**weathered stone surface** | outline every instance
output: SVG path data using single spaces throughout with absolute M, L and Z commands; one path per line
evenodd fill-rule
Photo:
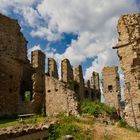
M 110 67 L 104 67 L 102 72 L 103 82 L 103 94 L 105 101 L 106 104 L 112 107 L 115 107 L 119 114 L 120 106 L 120 84 L 118 71 L 118 67 L 114 66 Z
M 47 115 L 56 115 L 63 112 L 64 113 L 66 113 L 68 115 L 77 115 L 79 114 L 79 110 L 80 108 L 79 103 L 76 96 L 75 92 L 67 87 L 67 84 L 62 82 L 57 79 L 52 77 L 47 76 L 45 77 L 45 81 L 46 99 L 45 97 L 46 103 L 46 111 Z
M 129 82 L 131 86 L 130 91 L 133 106 L 136 119 L 137 126 L 140 128 L 140 14 L 129 14 L 131 15 L 127 15 L 121 16 L 118 22 L 118 29 L 119 37 L 117 45 L 114 47 L 112 48 L 117 49 L 119 58 L 120 58 L 121 67 L 124 73 L 124 83 Z M 134 126 L 134 122 L 130 97 L 126 88 L 126 85 L 124 85 L 125 106 L 125 117 L 129 125 Z
M 56 62 L 53 58 L 48 58 L 48 75 L 57 79 L 58 79 L 58 72 Z

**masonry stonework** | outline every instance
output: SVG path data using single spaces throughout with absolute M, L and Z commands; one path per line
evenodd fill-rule
M 129 125 L 134 126 L 134 117 L 132 111 L 132 107 L 133 105 L 134 111 L 134 112 L 136 119 L 136 123 L 139 128 L 140 128 L 140 14 L 131 14 L 127 15 L 121 16 L 118 22 L 118 30 L 119 36 L 117 45 L 114 47 L 112 48 L 117 49 L 117 50 L 121 65 L 121 67 L 124 73 L 124 83 L 128 83 L 129 82 L 131 87 L 130 88 L 130 96 L 129 95 L 128 91 L 125 84 L 124 85 L 125 106 L 125 111 L 124 109 L 126 121 Z M 130 97 L 131 96 L 132 100 L 132 106 L 131 107 L 131 102 Z
M 119 114 L 120 106 L 120 84 L 118 71 L 118 67 L 117 66 L 113 66 L 111 67 L 104 67 L 102 72 L 103 82 L 103 94 L 105 101 L 106 104 L 112 107 L 116 108 L 116 109 L 118 112 Z

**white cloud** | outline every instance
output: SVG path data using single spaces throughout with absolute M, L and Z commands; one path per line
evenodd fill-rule
M 123 14 L 138 12 L 138 8 L 136 4 L 136 0 L 119 0 L 115 1 L 109 0 L 53 0 L 11 0 L 0 0 L 1 4 L 0 7 L 0 11 L 4 12 L 8 12 L 10 8 L 13 8 L 15 12 L 21 15 L 24 19 L 27 25 L 31 26 L 33 29 L 31 33 L 31 37 L 39 37 L 45 39 L 49 41 L 54 41 L 60 39 L 63 32 L 70 33 L 74 33 L 78 34 L 78 39 L 73 41 L 68 47 L 63 54 L 60 54 L 55 51 L 46 49 L 45 52 L 47 57 L 50 56 L 56 58 L 57 62 L 64 58 L 68 58 L 74 66 L 84 61 L 88 58 L 95 58 L 90 67 L 86 69 L 86 73 L 85 77 L 88 78 L 93 70 L 101 72 L 102 68 L 107 65 L 118 65 L 118 63 L 116 51 L 111 49 L 111 48 L 115 43 L 117 39 L 117 34 L 116 29 L 118 17 Z M 41 24 L 43 20 L 43 25 Z
M 58 26 L 60 32 L 72 32 L 90 31 L 94 31 L 102 26 L 103 23 L 107 21 L 110 17 L 117 16 L 123 13 L 128 13 L 133 11 L 133 12 L 137 11 L 136 2 L 136 0 L 130 0 L 132 1 L 126 0 L 116 0 L 118 1 L 106 0 L 80 0 L 43 0 L 41 4 L 39 4 L 37 8 L 40 14 L 45 18 L 48 16 L 50 16 L 52 21 L 51 23 L 56 23 Z
M 39 27 L 35 30 L 31 31 L 31 36 L 34 37 L 39 37 L 45 39 L 49 41 L 54 41 L 62 39 L 61 38 L 61 34 L 57 32 L 54 32 L 48 28 L 43 27 Z

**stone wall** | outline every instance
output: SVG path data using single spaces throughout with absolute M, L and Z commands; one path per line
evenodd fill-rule
M 125 111 L 124 109 L 125 115 L 126 121 L 127 121 L 129 125 L 134 126 L 134 117 L 132 111 L 132 107 L 133 106 L 136 119 L 136 123 L 139 128 L 140 128 L 140 14 L 129 14 L 131 15 L 127 15 L 121 16 L 118 22 L 118 30 L 119 36 L 117 45 L 114 47 L 112 48 L 117 49 L 117 50 L 121 65 L 121 67 L 124 73 L 124 83 L 125 83 L 129 82 L 131 87 L 130 88 L 130 97 L 129 94 L 125 84 L 124 85 L 125 106 Z M 131 107 L 131 101 L 130 99 L 132 99 L 132 105 Z
M 74 114 L 72 115 L 78 115 L 79 113 L 80 108 L 78 100 L 76 95 L 74 91 L 70 89 L 69 88 L 66 83 L 62 82 L 57 79 L 52 77 L 46 76 L 45 78 L 45 82 L 46 100 L 46 114 L 49 115 L 56 115 L 63 112 L 64 113 L 68 115 Z
M 103 82 L 103 94 L 105 101 L 106 104 L 112 107 L 115 107 L 119 114 L 120 106 L 120 84 L 118 71 L 118 67 L 117 66 L 113 66 L 111 67 L 104 67 L 102 72 Z

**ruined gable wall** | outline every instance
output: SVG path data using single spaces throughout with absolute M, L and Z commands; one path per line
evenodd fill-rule
M 110 106 L 113 107 L 115 107 L 118 111 L 120 107 L 120 89 L 119 82 L 118 67 L 114 67 L 116 66 L 112 67 L 104 67 L 103 70 L 102 74 L 103 80 L 103 95 L 105 99 L 105 103 Z
M 7 115 L 16 114 L 17 112 L 19 96 L 20 88 L 20 82 L 22 78 L 23 72 L 23 68 L 26 63 L 28 63 L 27 60 L 27 50 L 26 45 L 27 43 L 23 35 L 20 31 L 20 27 L 17 22 L 17 21 L 11 19 L 0 14 L 0 116 Z
M 124 73 L 124 83 L 129 82 L 130 82 L 131 87 L 130 92 L 132 99 L 134 110 L 136 118 L 136 122 L 139 128 L 140 128 L 140 81 L 139 83 L 140 79 L 140 14 L 129 14 L 131 15 L 127 15 L 121 16 L 118 22 L 118 29 L 119 37 L 117 45 L 113 48 L 116 49 L 117 49 L 119 58 L 120 58 L 121 67 Z M 129 125 L 134 126 L 134 122 L 133 117 L 131 106 L 130 97 L 126 88 L 126 85 L 124 85 L 125 106 L 125 117 Z

